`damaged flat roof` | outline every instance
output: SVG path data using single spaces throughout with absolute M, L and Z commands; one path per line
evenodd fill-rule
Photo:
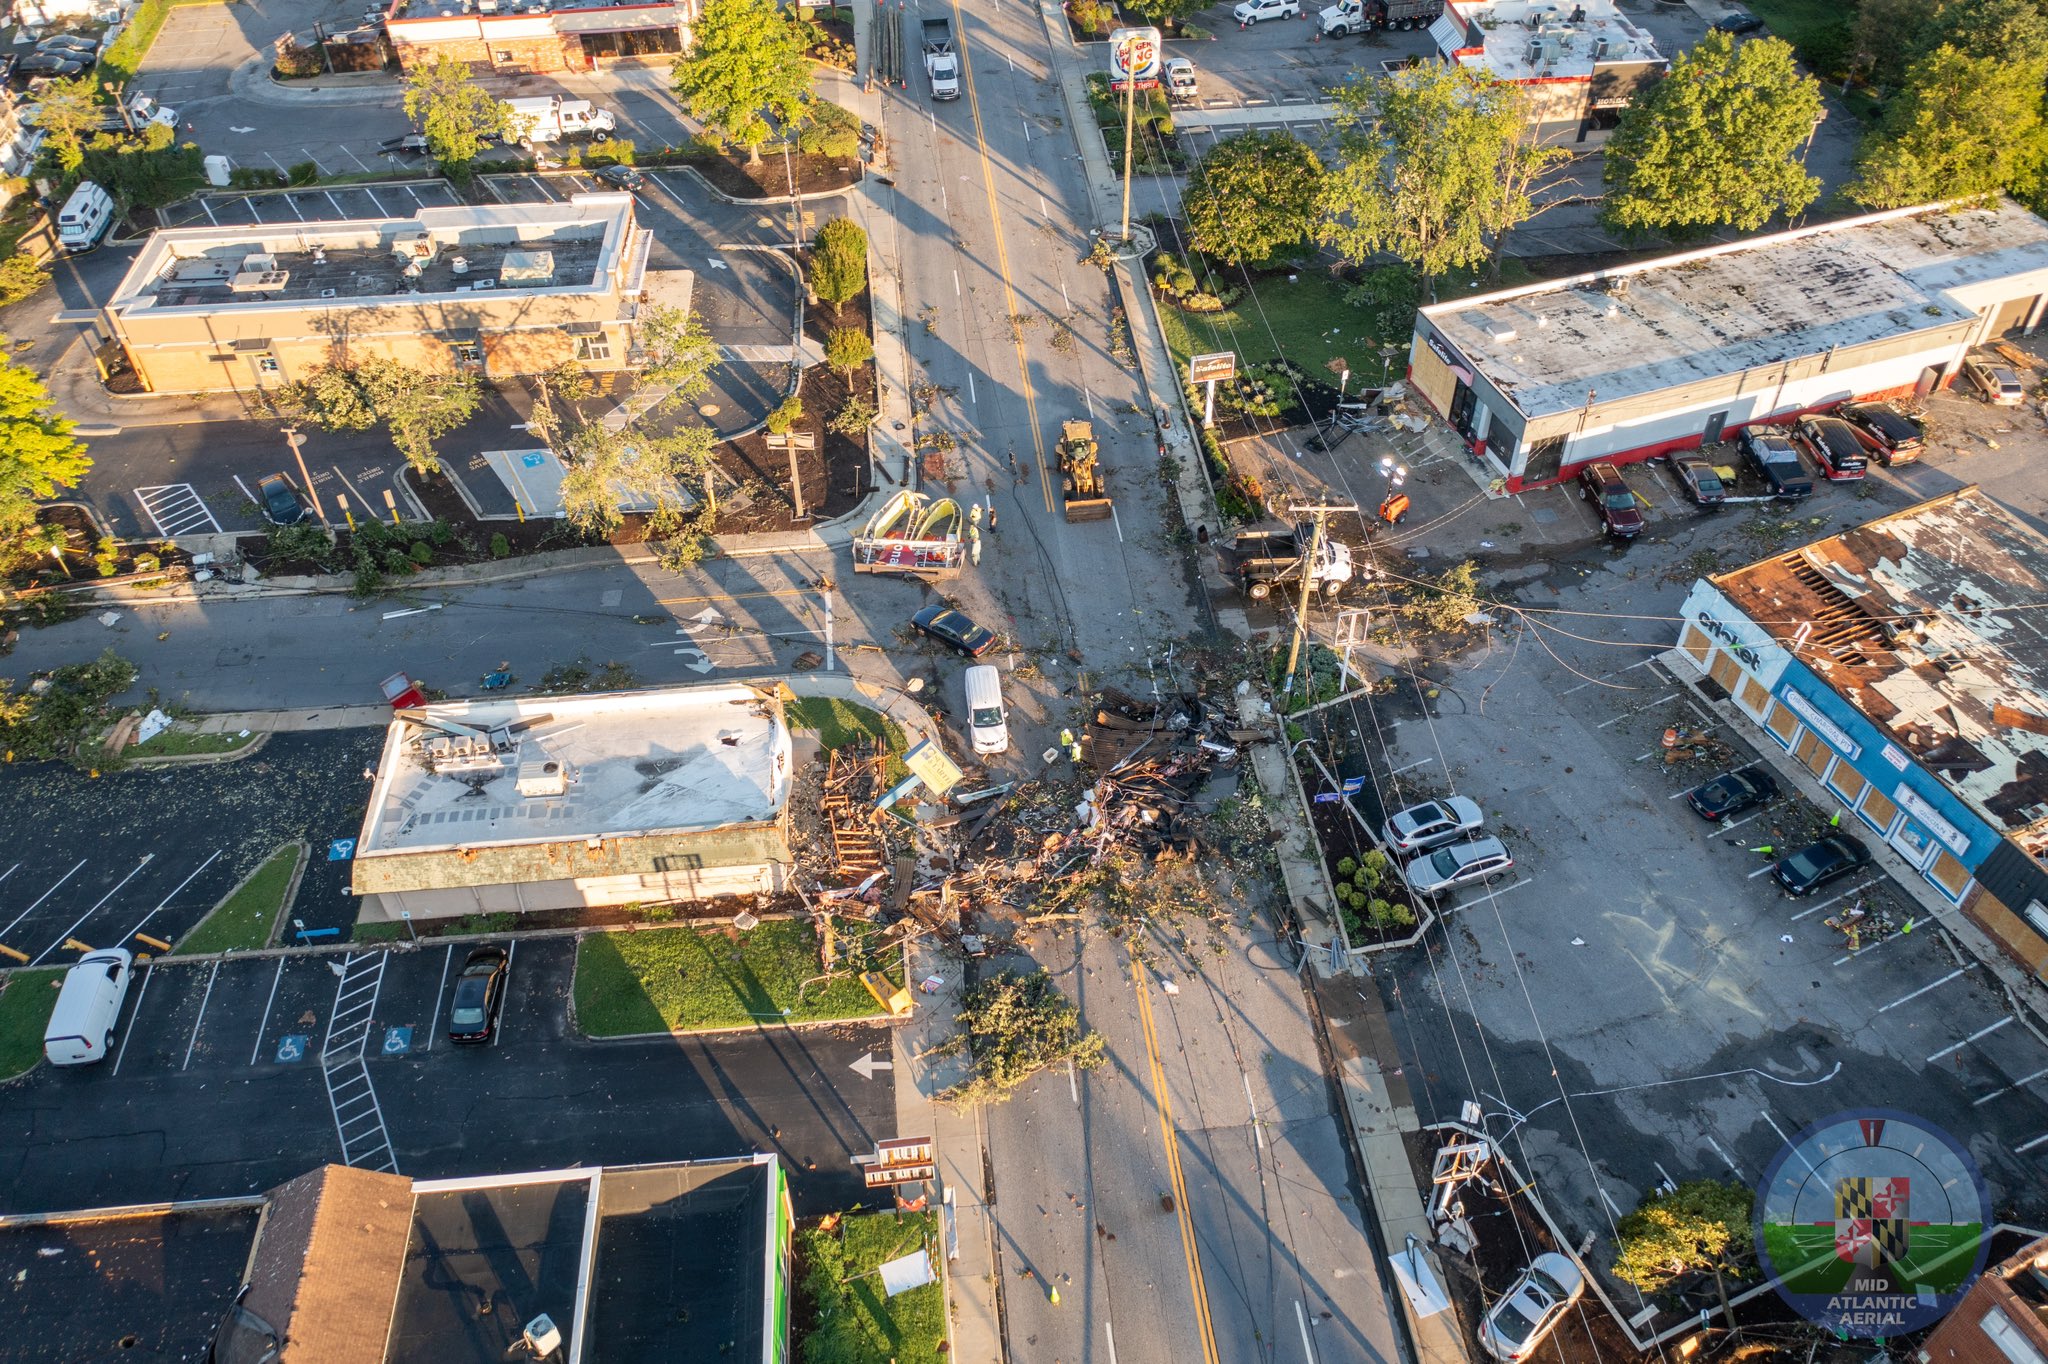
M 400 713 L 390 726 L 356 855 L 359 860 L 384 854 L 708 831 L 777 819 L 789 796 L 790 734 L 764 693 L 744 685 L 718 684 L 629 693 L 446 702 Z
M 1589 390 L 1606 403 L 1969 320 L 1985 305 L 1984 290 L 2012 280 L 2012 297 L 2048 288 L 2048 222 L 2006 200 L 1991 208 L 1952 212 L 1937 206 L 1871 215 L 1425 308 L 1428 320 L 1528 416 L 1553 415 L 1585 406 Z
M 2016 834 L 2048 821 L 2048 612 L 2034 605 L 2048 599 L 2048 541 L 1971 486 L 1710 580 L 1741 609 L 1995 826 Z M 2038 857 L 2039 838 L 2020 839 Z

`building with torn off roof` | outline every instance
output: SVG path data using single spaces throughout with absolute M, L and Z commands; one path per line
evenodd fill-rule
M 2037 975 L 2048 970 L 2048 590 L 2048 540 L 1971 486 L 1695 584 L 1685 603 L 1679 651 L 1766 737 L 1806 766 L 1843 807 Z
M 1789 420 L 1854 399 L 1913 396 L 1950 383 L 1971 346 L 2014 329 L 2033 330 L 2048 305 L 2048 222 L 2007 200 L 1988 208 L 1919 207 L 1877 213 L 1425 307 L 1417 315 L 1407 374 L 1410 385 L 1514 491 L 1567 479 L 1594 458 L 1624 463 L 1723 441 L 1746 425 Z
M 65 1213 L 0 1216 L 0 1271 L 6 1274 L 13 1328 L 0 1337 L 0 1361 L 211 1358 L 223 1364 L 491 1364 L 534 1355 L 524 1341 L 543 1316 L 559 1338 L 552 1360 L 617 1362 L 705 1360 L 782 1364 L 787 1360 L 791 1222 L 784 1172 L 776 1156 L 764 1153 L 736 1158 L 427 1181 L 336 1165 L 322 1166 L 269 1192 L 246 1197 Z
M 162 229 L 150 234 L 100 313 L 108 335 L 122 350 L 143 386 L 151 392 L 258 391 L 304 379 L 341 353 L 388 358 L 429 372 L 462 369 L 497 377 L 543 373 L 572 360 L 593 371 L 622 370 L 634 363 L 643 300 L 687 309 L 694 277 L 687 271 L 649 270 L 653 233 L 637 223 L 631 194 L 606 192 L 574 195 L 564 203 L 419 208 L 411 217 Z
M 1449 0 L 1429 30 L 1444 62 L 1487 74 L 1520 89 L 1529 121 L 1536 124 L 1578 123 L 1580 138 L 1597 126 L 1609 126 L 1639 93 L 1661 77 L 1670 64 L 1658 51 L 1653 37 L 1607 0 Z
M 394 713 L 354 854 L 352 891 L 363 898 L 362 921 L 416 919 L 777 893 L 786 888 L 793 862 L 788 835 L 793 750 L 781 703 L 774 692 L 739 683 L 607 694 L 452 701 Z

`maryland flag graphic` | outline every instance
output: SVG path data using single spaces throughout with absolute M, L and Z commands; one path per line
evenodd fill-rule
M 1907 1257 L 1909 1236 L 1910 1180 L 1906 1176 L 1874 1179 L 1865 1175 L 1840 1178 L 1835 1182 L 1835 1253 L 1839 1259 L 1873 1270 L 1883 1263 L 1901 1266 Z

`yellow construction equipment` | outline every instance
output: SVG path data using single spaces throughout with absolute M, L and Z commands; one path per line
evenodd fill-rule
M 1065 519 L 1070 522 L 1106 519 L 1112 515 L 1112 502 L 1105 490 L 1100 469 L 1099 450 L 1089 421 L 1069 420 L 1063 423 L 1061 440 L 1057 448 Z

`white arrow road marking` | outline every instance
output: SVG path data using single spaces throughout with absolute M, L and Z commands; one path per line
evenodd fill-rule
M 864 1052 L 862 1056 L 850 1064 L 849 1068 L 853 1069 L 862 1075 L 863 1079 L 871 1080 L 875 1070 L 893 1070 L 893 1062 L 884 1060 L 876 1060 L 870 1052 Z

